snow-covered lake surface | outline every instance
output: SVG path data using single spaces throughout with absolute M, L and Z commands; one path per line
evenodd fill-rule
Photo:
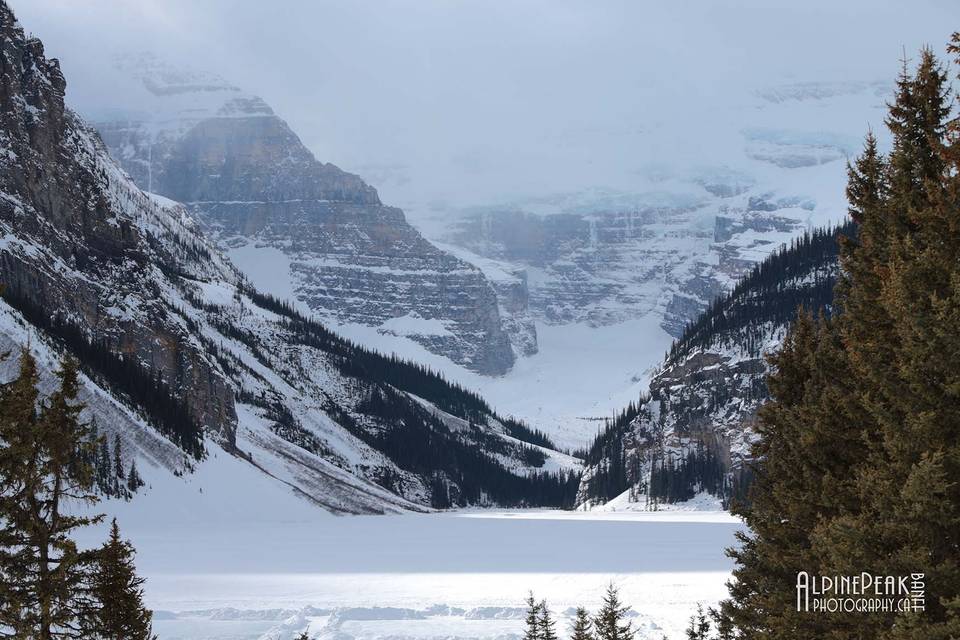
M 577 513 L 540 511 L 471 511 L 428 515 L 334 517 L 319 513 L 270 521 L 254 517 L 222 520 L 220 525 L 204 518 L 164 523 L 131 514 L 123 531 L 138 547 L 138 569 L 148 578 L 146 598 L 157 613 L 155 628 L 161 640 L 290 638 L 306 628 L 313 637 L 343 640 L 385 638 L 509 638 L 522 635 L 524 598 L 529 590 L 548 601 L 565 629 L 573 606 L 597 607 L 605 587 L 611 581 L 620 588 L 642 638 L 680 638 L 687 618 L 699 602 L 709 606 L 724 596 L 731 565 L 723 549 L 733 544 L 740 522 L 724 512 L 623 512 Z

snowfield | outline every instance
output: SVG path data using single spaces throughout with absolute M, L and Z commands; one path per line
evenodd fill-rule
M 631 607 L 638 638 L 679 638 L 696 603 L 712 604 L 724 596 L 731 565 L 723 552 L 743 525 L 735 518 L 721 511 L 678 510 L 642 513 L 610 508 L 603 512 L 513 511 L 478 510 L 447 513 L 336 517 L 316 509 L 246 471 L 240 461 L 232 461 L 236 473 L 207 478 L 202 464 L 191 484 L 169 483 L 130 503 L 110 502 L 100 506 L 118 517 L 123 533 L 137 545 L 137 567 L 147 579 L 146 600 L 156 612 L 155 629 L 161 640 L 286 640 L 307 629 L 312 637 L 348 640 L 427 638 L 519 638 L 522 633 L 524 599 L 529 589 L 547 600 L 565 630 L 574 606 L 598 607 L 605 585 L 613 581 Z M 98 544 L 104 530 L 84 532 L 82 544 Z

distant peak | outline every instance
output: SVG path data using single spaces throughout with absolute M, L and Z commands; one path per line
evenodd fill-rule
M 157 96 L 163 96 L 199 92 L 220 92 L 224 91 L 240 93 L 240 89 L 215 74 L 172 64 L 151 52 L 142 51 L 116 54 L 113 58 L 113 65 L 115 69 L 140 80 L 148 91 Z

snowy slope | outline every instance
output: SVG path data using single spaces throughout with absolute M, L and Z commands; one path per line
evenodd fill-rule
M 309 502 L 333 512 L 378 512 L 428 508 L 442 496 L 441 504 L 561 504 L 571 487 L 547 472 L 577 471 L 578 460 L 517 439 L 527 437 L 517 426 L 501 421 L 486 403 L 422 369 L 359 348 L 277 300 L 258 292 L 202 235 L 182 205 L 142 192 L 109 156 L 98 135 L 63 105 L 65 82 L 56 62 L 45 59 L 41 42 L 26 38 L 6 4 L 0 4 L 0 47 L 9 62 L 0 79 L 3 113 L 0 117 L 0 280 L 4 284 L 0 332 L 8 345 L 25 345 L 27 336 L 50 370 L 52 354 L 77 356 L 88 379 L 85 388 L 102 434 L 120 435 L 127 460 L 140 459 L 167 480 L 147 477 L 152 486 L 190 482 L 179 477 L 197 467 L 216 477 L 217 461 L 233 455 L 248 478 L 250 471 Z M 452 429 L 449 425 L 465 419 L 468 429 Z

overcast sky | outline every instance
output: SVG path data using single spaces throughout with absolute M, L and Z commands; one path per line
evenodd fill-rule
M 360 173 L 389 198 L 455 198 L 462 192 L 466 201 L 603 184 L 605 175 L 622 169 L 618 185 L 655 163 L 723 162 L 728 145 L 716 114 L 737 112 L 758 87 L 800 81 L 868 81 L 893 79 L 902 48 L 910 54 L 926 43 L 941 51 L 952 30 L 960 29 L 960 3 L 955 0 L 868 1 L 772 0 L 683 2 L 520 0 L 466 2 L 369 0 L 283 2 L 204 0 L 12 0 L 23 27 L 43 39 L 49 56 L 60 57 L 68 82 L 68 100 L 83 110 L 85 103 L 109 101 L 109 88 L 96 85 L 97 70 L 115 51 L 152 50 L 172 62 L 214 72 L 267 100 L 321 159 Z M 850 123 L 858 132 L 881 123 L 874 112 Z

